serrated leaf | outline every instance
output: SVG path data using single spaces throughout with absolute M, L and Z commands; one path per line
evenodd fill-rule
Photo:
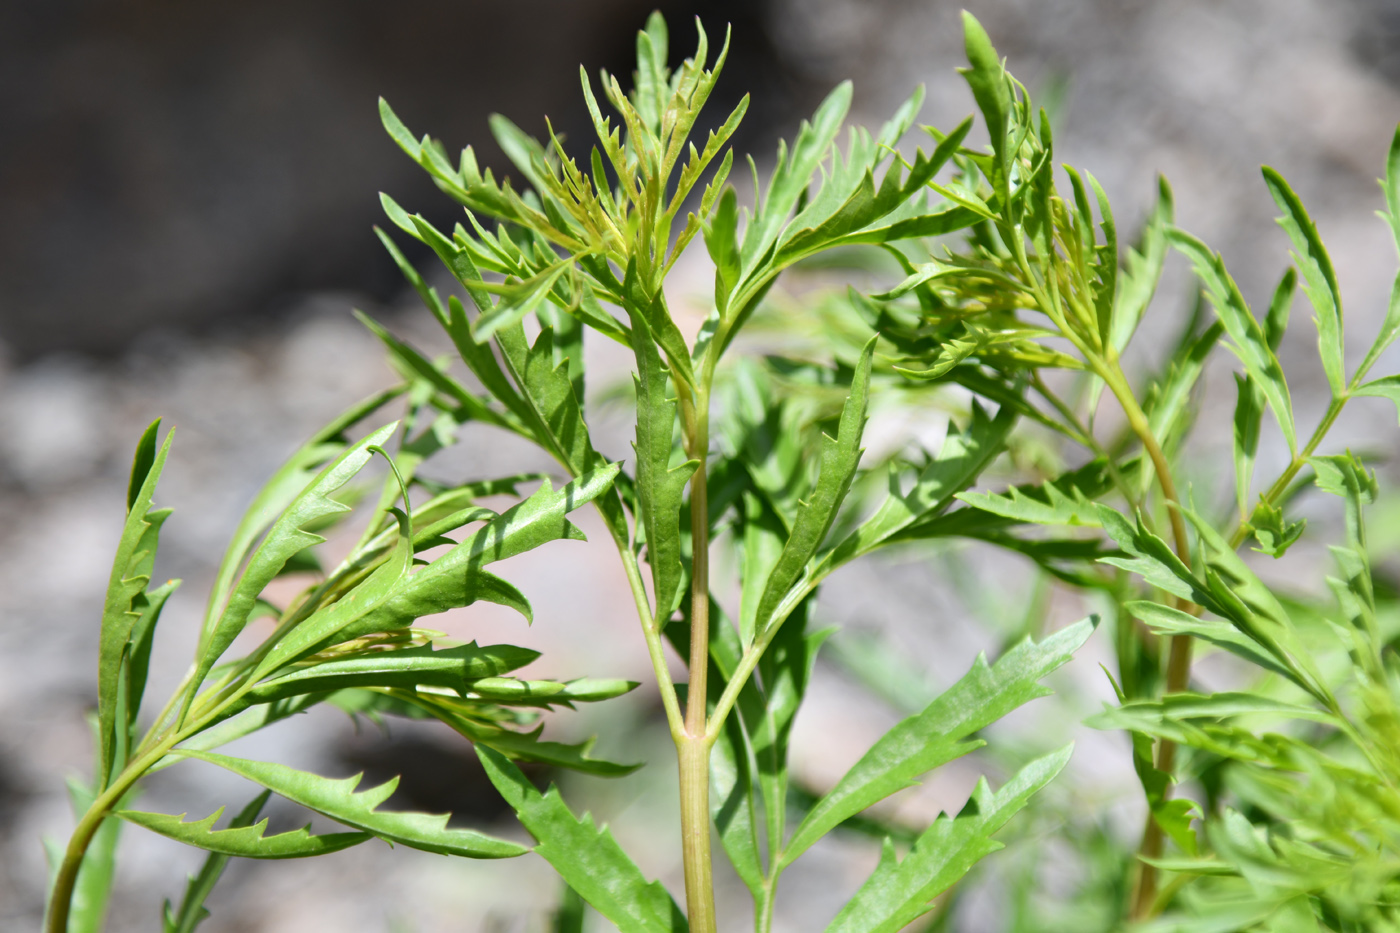
M 1304 281 L 1303 288 L 1315 310 L 1321 360 L 1334 398 L 1343 396 L 1346 386 L 1343 335 L 1343 315 L 1340 291 L 1333 266 L 1314 224 L 1302 203 L 1285 180 L 1272 168 L 1265 166 L 1262 170 L 1265 181 L 1277 205 L 1285 213 L 1276 221 L 1288 234 L 1293 246 L 1293 255 Z
M 1167 235 L 1172 244 L 1189 258 L 1206 292 L 1233 342 L 1231 347 L 1244 363 L 1246 370 L 1263 392 L 1283 432 L 1291 453 L 1296 455 L 1297 443 L 1290 395 L 1282 369 L 1268 342 L 1264 329 L 1253 315 L 1234 281 L 1229 275 L 1219 254 L 1213 252 L 1200 240 L 1174 227 Z
M 269 821 L 265 818 L 255 825 L 216 830 L 212 827 L 223 814 L 222 807 L 209 816 L 199 821 L 184 821 L 185 814 L 176 815 L 125 810 L 117 811 L 116 816 L 174 840 L 220 855 L 267 859 L 279 859 L 309 857 L 336 851 L 364 842 L 372 836 L 366 832 L 336 833 L 313 835 L 310 831 L 310 824 L 300 829 L 269 836 L 264 835 Z
M 899 492 L 896 474 L 891 473 L 889 494 L 876 513 L 821 559 L 817 573 L 822 574 L 889 541 L 911 526 L 939 514 L 969 485 L 1002 450 L 1008 435 L 1017 418 L 1017 411 L 1011 406 L 1003 405 L 995 418 L 988 418 L 982 407 L 974 401 L 968 426 L 963 429 L 951 422 L 938 455 L 921 470 L 907 493 Z
M 647 543 L 647 558 L 652 574 L 656 622 L 664 627 L 681 599 L 684 573 L 681 557 L 680 511 L 685 487 L 700 464 L 699 460 L 688 460 L 674 468 L 670 468 L 676 417 L 676 403 L 667 394 L 667 374 L 645 322 L 634 315 L 632 326 L 639 338 L 633 342 L 638 371 L 634 379 L 637 403 L 634 449 L 636 453 L 635 488 Z
M 1284 519 L 1282 510 L 1261 498 L 1249 519 L 1248 524 L 1250 530 L 1260 545 L 1256 550 L 1276 558 L 1282 557 L 1286 552 L 1301 536 L 1306 526 L 1306 519 L 1291 523 Z
M 230 856 L 211 852 L 198 873 L 189 877 L 179 908 L 173 910 L 169 901 L 165 902 L 162 914 L 163 928 L 162 933 L 193 933 L 197 926 L 211 914 L 203 904 L 221 876 Z M 272 793 L 265 790 L 246 805 L 230 822 L 230 828 L 238 828 L 252 825 Z
M 1302 686 L 1295 673 L 1275 656 L 1271 648 L 1256 641 L 1225 621 L 1195 617 L 1179 610 L 1148 601 L 1134 601 L 1124 607 L 1157 634 L 1169 636 L 1184 635 L 1194 636 L 1232 653 L 1264 669 L 1272 671 Z
M 100 754 L 98 773 L 98 788 L 105 788 L 114 764 L 118 728 L 125 730 L 128 724 L 116 722 L 119 685 L 130 647 L 131 634 L 147 605 L 144 595 L 150 582 L 161 525 L 170 514 L 169 510 L 151 510 L 151 501 L 171 445 L 174 432 L 168 432 L 158 452 L 152 453 L 159 424 L 157 420 L 144 433 L 135 455 L 130 485 L 137 487 L 135 496 L 128 495 L 129 509 L 118 544 L 104 601 L 99 644 L 98 685 L 98 723 Z
M 1037 644 L 1027 638 L 1004 654 L 995 665 L 988 665 L 984 655 L 979 655 L 971 670 L 921 712 L 902 721 L 882 737 L 808 813 L 783 850 L 779 864 L 786 867 L 837 824 L 912 783 L 922 774 L 985 744 L 973 734 L 1025 703 L 1051 692 L 1038 681 L 1065 663 L 1093 631 L 1098 617 L 1092 617 L 1065 628 Z
M 1128 556 L 1099 558 L 1101 562 L 1119 567 L 1141 576 L 1150 584 L 1176 596 L 1203 604 L 1201 594 L 1206 592 L 1206 586 L 1195 577 L 1166 542 L 1145 528 L 1140 519 L 1130 524 L 1125 516 L 1099 503 L 1097 507 L 1101 526 Z
M 482 569 L 484 565 L 499 561 L 558 539 L 584 540 L 583 533 L 565 518 L 568 513 L 608 493 L 620 468 L 618 464 L 607 464 L 555 490 L 547 480 L 530 497 L 464 537 L 455 547 L 404 579 L 387 598 L 364 617 L 345 637 L 402 627 L 419 618 L 485 599 L 515 608 L 529 619 L 529 606 L 514 587 Z
M 1098 527 L 1101 521 L 1092 500 L 1110 488 L 1103 461 L 1096 460 L 1083 467 L 1041 484 L 1009 488 L 1005 493 L 966 492 L 957 494 L 957 498 L 978 509 L 1020 522 L 1051 525 Z
M 333 602 L 318 609 L 281 636 L 271 650 L 266 653 L 243 684 L 252 685 L 287 664 L 311 653 L 319 647 L 350 639 L 365 633 L 363 620 L 386 601 L 406 578 L 413 561 L 413 539 L 411 519 L 405 512 L 392 509 L 398 525 L 398 537 L 387 558 L 365 578 Z M 402 494 L 406 503 L 408 497 L 406 488 Z
M 1158 176 L 1158 199 L 1144 226 L 1138 243 L 1127 250 L 1123 269 L 1118 277 L 1118 286 L 1113 309 L 1111 343 L 1120 352 L 1127 346 L 1154 295 L 1164 267 L 1167 250 L 1166 233 L 1173 221 L 1174 201 L 1171 189 L 1165 178 Z
M 244 513 L 222 559 L 207 603 L 203 625 L 206 631 L 215 624 L 251 548 L 273 522 L 312 480 L 321 466 L 344 452 L 350 443 L 343 435 L 348 429 L 402 394 L 405 389 L 400 386 L 373 395 L 348 408 L 306 441 L 277 471 L 262 488 Z
M 249 558 L 241 576 L 222 609 L 201 635 L 190 698 L 208 673 L 244 627 L 258 597 L 291 557 L 306 548 L 325 541 L 320 535 L 303 530 L 302 526 L 334 514 L 347 511 L 348 507 L 330 498 L 331 494 L 360 472 L 373 456 L 371 448 L 382 447 L 398 428 L 397 421 L 373 432 L 352 446 L 323 469 L 292 501 L 268 531 L 262 542 Z
M 185 755 L 218 765 L 267 788 L 292 801 L 351 827 L 391 842 L 430 852 L 474 858 L 505 858 L 523 854 L 528 850 L 514 843 L 493 838 L 471 830 L 447 828 L 448 814 L 379 811 L 375 809 L 391 796 L 398 783 L 398 777 L 376 787 L 356 792 L 361 776 L 335 780 L 273 763 L 250 761 L 207 752 L 183 751 Z
M 876 338 L 871 338 L 864 347 L 855 371 L 850 392 L 843 406 L 837 439 L 822 435 L 822 464 L 816 487 L 805 505 L 800 508 L 787 541 L 765 584 L 755 617 L 755 631 L 761 633 L 767 628 L 806 566 L 823 542 L 849 489 L 863 451 L 859 446 L 865 422 L 869 377 Z
M 488 748 L 477 751 L 490 779 L 538 843 L 534 850 L 552 865 L 563 880 L 623 933 L 680 933 L 687 929 L 685 917 L 659 882 L 648 882 L 607 830 L 596 828 L 590 817 L 576 818 L 553 787 L 541 795 L 510 760 Z
M 745 232 L 740 252 L 746 277 L 754 273 L 758 262 L 772 248 L 803 193 L 807 191 L 813 174 L 831 146 L 850 107 L 853 89 L 850 82 L 843 82 L 833 89 L 818 107 L 810 123 L 803 121 L 789 155 L 781 146 L 778 160 L 763 198 Z
M 1197 337 L 1185 336 L 1167 363 L 1167 370 L 1149 397 L 1149 425 L 1155 437 L 1162 438 L 1168 437 L 1178 430 L 1192 392 L 1203 370 L 1205 362 L 1218 343 L 1225 330 L 1224 324 L 1218 320 Z
M 967 804 L 956 817 L 940 816 L 918 839 L 904 860 L 898 860 L 893 846 L 887 839 L 877 868 L 831 923 L 826 933 L 897 933 L 934 906 L 933 899 L 963 877 L 976 862 L 1003 846 L 990 838 L 1029 802 L 1029 798 L 1051 781 L 1070 758 L 1071 746 L 1029 763 L 995 793 L 982 777 Z

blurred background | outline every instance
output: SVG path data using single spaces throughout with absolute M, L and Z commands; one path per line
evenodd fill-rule
M 375 342 L 349 315 L 358 306 L 431 352 L 444 346 L 373 235 L 379 192 L 448 225 L 456 210 L 381 132 L 375 102 L 383 94 L 408 125 L 503 168 L 485 123 L 494 111 L 541 135 L 546 114 L 569 139 L 588 140 L 577 69 L 631 73 L 634 37 L 655 0 L 405 0 L 257 0 L 219 5 L 150 0 L 8 0 L 0 6 L 0 782 L 0 929 L 36 929 L 47 875 L 38 838 L 70 828 L 62 780 L 90 769 L 84 711 L 93 706 L 97 626 L 133 443 L 154 416 L 180 428 L 159 501 L 177 510 L 166 530 L 161 574 L 186 580 L 166 614 L 152 692 L 179 678 L 213 566 L 250 495 L 283 458 L 326 418 L 393 379 Z M 1178 222 L 1221 250 L 1248 298 L 1264 302 L 1288 257 L 1258 165 L 1278 167 L 1310 208 L 1332 253 L 1361 351 L 1381 318 L 1395 265 L 1375 183 L 1400 113 L 1400 1 L 1378 0 L 966 0 L 1022 82 L 1058 108 L 1057 155 L 1103 181 L 1123 229 L 1134 230 L 1164 173 L 1175 188 Z M 948 128 L 974 109 L 963 81 L 959 4 L 920 0 L 696 0 L 664 4 L 676 62 L 692 50 L 697 15 L 715 42 L 732 23 L 734 45 L 711 108 L 719 120 L 746 91 L 754 100 L 734 145 L 763 164 L 836 81 L 855 79 L 855 123 L 882 121 L 920 81 L 929 89 L 921 121 Z M 320 860 L 230 867 L 205 931 L 538 930 L 555 888 L 537 859 L 485 865 L 366 846 Z M 830 584 L 822 618 L 879 639 L 908 659 L 910 684 L 946 685 L 1025 612 L 1029 581 L 987 594 L 977 581 L 996 572 L 973 554 L 949 587 L 949 563 L 880 563 Z M 548 547 L 505 568 L 536 604 L 536 625 L 476 608 L 441 625 L 455 636 L 504 639 L 548 650 L 540 676 L 622 675 L 645 681 L 647 667 L 616 561 L 603 547 L 566 545 L 581 597 L 530 572 L 562 554 Z M 256 752 L 328 774 L 406 775 L 401 801 L 511 833 L 468 750 L 433 730 L 357 731 L 325 710 L 270 734 Z M 591 710 L 556 723 L 564 738 L 601 731 L 600 754 L 655 763 L 623 782 L 571 781 L 584 801 L 676 891 L 668 741 L 645 685 L 606 723 Z M 1071 735 L 1081 743 L 1068 782 L 1126 838 L 1141 826 L 1125 745 L 1075 725 L 1107 695 L 1092 645 L 1067 671 L 1057 705 L 1043 701 L 1007 727 L 1033 744 Z M 849 665 L 823 665 L 799 728 L 798 779 L 819 790 L 829 784 L 902 710 L 854 684 Z M 132 830 L 120 865 L 111 930 L 152 930 L 161 898 L 176 897 L 196 854 Z M 875 847 L 840 838 L 814 851 L 789 883 L 784 930 L 810 930 L 830 916 L 875 863 Z M 201 815 L 249 794 L 218 775 L 193 768 L 154 781 L 148 808 Z M 465 438 L 448 467 L 482 477 L 544 466 L 486 434 Z M 911 821 L 960 806 L 978 770 L 970 763 L 898 803 Z M 1174 265 L 1145 328 L 1170 335 L 1189 306 L 1189 279 Z M 1341 426 L 1338 441 L 1370 445 L 1395 416 L 1377 403 Z M 1316 371 L 1309 327 L 1291 331 L 1283 362 Z M 962 929 L 996 930 L 996 906 L 975 901 Z M 624 420 L 600 422 L 604 450 L 628 453 Z M 1301 423 L 1322 409 L 1301 380 L 1294 388 Z M 590 365 L 625 376 L 627 361 L 590 348 Z M 699 258 L 679 277 L 700 295 L 710 275 Z M 1047 612 L 1063 622 L 1084 612 L 1052 600 Z

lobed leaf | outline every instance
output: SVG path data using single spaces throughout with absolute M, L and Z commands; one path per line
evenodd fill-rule
M 338 780 L 330 779 L 277 764 L 239 759 L 208 752 L 185 751 L 180 753 L 221 766 L 290 800 L 362 832 L 371 834 L 387 841 L 430 852 L 474 858 L 505 858 L 523 854 L 528 850 L 514 843 L 490 837 L 472 830 L 447 828 L 448 814 L 380 811 L 376 809 L 391 796 L 398 783 L 398 777 L 376 787 L 356 792 L 361 776 Z
M 156 420 L 146 429 L 137 447 L 128 492 L 129 508 L 117 549 L 104 601 L 99 642 L 98 689 L 98 723 L 100 754 L 97 786 L 104 789 L 114 765 L 119 728 L 124 733 L 129 724 L 117 722 L 118 697 L 122 675 L 129 658 L 132 633 L 149 604 L 145 594 L 150 582 L 161 526 L 170 514 L 170 510 L 151 510 L 152 498 L 169 451 L 174 432 L 168 432 L 157 452 L 156 442 L 160 421 Z
M 1268 336 L 1248 307 L 1236 284 L 1227 272 L 1219 254 L 1213 252 L 1200 240 L 1174 227 L 1168 234 L 1169 242 L 1190 259 L 1197 275 L 1233 342 L 1232 348 L 1242 360 L 1249 375 L 1256 381 L 1263 392 L 1283 432 L 1291 453 L 1296 455 L 1297 445 L 1290 395 L 1282 369 L 1268 342 Z
M 684 572 L 681 556 L 680 510 L 685 487 L 701 462 L 689 459 L 675 468 L 670 467 L 676 418 L 676 402 L 667 396 L 667 375 L 646 323 L 634 317 L 632 329 L 645 335 L 633 343 L 638 372 L 634 379 L 637 403 L 635 451 L 637 455 L 635 489 L 646 538 L 648 563 L 651 569 L 657 624 L 664 625 L 682 598 Z
M 985 778 L 980 779 L 967 804 L 955 818 L 942 815 L 920 836 L 903 860 L 898 859 L 893 845 L 887 838 L 877 868 L 831 923 L 826 933 L 897 933 L 934 907 L 933 899 L 963 877 L 976 862 L 1003 846 L 990 838 L 1059 773 L 1070 757 L 1072 746 L 1030 762 L 996 792 L 991 790 Z
M 984 655 L 979 655 L 971 670 L 921 712 L 902 721 L 882 737 L 808 813 L 782 851 L 778 865 L 787 866 L 836 825 L 912 783 L 922 774 L 986 744 L 972 735 L 1026 702 L 1051 692 L 1038 681 L 1066 662 L 1094 630 L 1098 617 L 1091 617 L 1059 631 L 1038 644 L 1026 639 L 1004 654 L 995 665 L 988 665 Z
M 195 928 L 211 914 L 203 904 L 221 876 L 230 856 L 211 852 L 198 873 L 189 877 L 179 908 L 173 910 L 169 900 L 165 901 L 162 913 L 162 933 L 194 933 Z M 263 791 L 230 820 L 230 829 L 252 825 L 270 796 L 271 791 Z
M 855 371 L 850 392 L 843 406 L 837 439 L 822 436 L 822 462 L 820 475 L 808 503 L 800 508 L 787 541 L 765 584 L 755 617 L 755 631 L 761 633 L 774 620 L 779 608 L 811 559 L 823 542 L 849 489 L 863 451 L 859 446 L 865 420 L 869 377 L 876 338 L 871 338 L 864 347 Z
M 178 815 L 124 810 L 116 812 L 116 816 L 174 840 L 220 855 L 250 858 L 277 859 L 309 857 L 341 850 L 368 840 L 372 836 L 366 832 L 335 833 L 314 835 L 310 832 L 310 824 L 300 829 L 269 836 L 264 835 L 268 822 L 266 818 L 255 825 L 237 826 L 217 831 L 212 827 L 224 811 L 220 808 L 202 820 L 185 822 L 183 814 Z
M 1340 291 L 1333 266 L 1314 224 L 1302 203 L 1285 180 L 1272 168 L 1265 166 L 1262 170 L 1265 181 L 1276 203 L 1284 213 L 1277 221 L 1288 234 L 1293 246 L 1293 256 L 1303 276 L 1303 288 L 1315 310 L 1321 360 L 1334 398 L 1343 396 L 1347 383 L 1344 364 L 1343 315 Z
M 685 917 L 659 882 L 648 882 L 606 829 L 596 829 L 590 817 L 576 818 L 553 787 L 542 795 L 507 758 L 488 748 L 477 751 L 490 779 L 538 843 L 534 851 L 543 857 L 569 886 L 623 933 L 680 933 L 687 929 Z
M 245 626 L 258 596 L 280 572 L 289 559 L 306 548 L 325 541 L 320 535 L 304 530 L 303 526 L 335 514 L 348 511 L 349 507 L 329 497 L 362 470 L 372 456 L 371 448 L 382 447 L 398 428 L 398 421 L 378 429 L 351 446 L 322 470 L 292 501 L 268 531 L 262 542 L 249 558 L 241 576 L 222 609 L 201 634 L 191 692 L 187 696 L 187 705 L 210 670 Z

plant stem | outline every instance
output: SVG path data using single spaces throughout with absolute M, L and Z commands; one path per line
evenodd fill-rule
M 1189 565 L 1191 558 L 1185 521 L 1178 506 L 1180 502 L 1167 460 L 1119 367 L 1115 364 L 1104 375 L 1107 384 L 1124 409 L 1130 425 L 1141 441 L 1151 461 L 1165 500 L 1172 529 L 1175 549 L 1181 560 Z M 1165 693 L 1179 693 L 1188 687 L 1191 668 L 1192 643 L 1190 635 L 1176 635 L 1171 639 Z M 1157 876 L 1155 867 L 1143 862 L 1132 894 L 1130 917 L 1135 920 L 1149 916 L 1156 898 Z M 1149 812 L 1139 851 L 1140 855 L 1155 859 L 1161 855 L 1164 842 L 1163 831 L 1153 815 Z M 1160 739 L 1154 767 L 1170 776 L 1175 762 L 1176 744 L 1168 739 Z M 1195 614 L 1200 609 L 1188 601 L 1176 599 L 1177 609 Z
M 710 845 L 709 780 L 709 755 L 712 744 L 703 733 L 699 735 L 686 735 L 678 745 L 683 860 L 688 922 L 691 933 L 716 933 L 716 927 Z
M 692 429 L 687 432 L 687 455 L 700 463 L 690 481 L 692 556 L 690 658 L 684 733 L 677 741 L 680 785 L 682 843 L 689 929 L 694 933 L 714 933 L 716 928 L 711 861 L 709 795 L 709 754 L 714 741 L 707 733 L 707 678 L 709 663 L 708 503 L 707 488 L 708 421 L 708 386 L 697 393 L 692 413 Z
M 71 904 L 77 879 L 88 848 L 110 811 L 126 794 L 140 777 L 179 741 L 177 737 L 171 737 L 128 765 L 106 790 L 96 798 L 75 828 L 54 878 L 44 929 L 48 933 L 68 933 Z

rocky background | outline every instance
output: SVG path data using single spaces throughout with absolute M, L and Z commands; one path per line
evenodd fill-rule
M 96 630 L 133 442 L 156 415 L 180 429 L 159 502 L 173 507 L 160 573 L 186 580 L 165 616 L 151 693 L 169 688 L 185 667 L 204 590 L 232 526 L 259 482 L 324 419 L 393 379 L 374 342 L 348 314 L 360 306 L 430 351 L 442 346 L 371 234 L 380 190 L 440 221 L 453 209 L 380 132 L 374 98 L 386 95 L 410 127 L 492 155 L 485 116 L 497 110 L 537 133 L 547 113 L 558 129 L 584 140 L 576 66 L 629 72 L 632 35 L 652 6 L 639 0 L 369 3 L 364 0 L 259 0 L 214 6 L 155 0 L 9 0 L 0 9 L 0 625 L 0 929 L 37 929 L 46 875 L 38 838 L 70 828 L 63 779 L 88 771 Z M 1286 243 L 1257 167 L 1276 166 L 1311 208 L 1338 268 L 1359 357 L 1381 319 L 1395 265 L 1374 182 L 1400 115 L 1400 5 L 1392 0 L 967 0 L 1019 77 L 1037 94 L 1059 101 L 1058 155 L 1102 180 L 1127 230 L 1150 206 L 1158 172 L 1173 182 L 1180 223 L 1222 251 L 1249 298 L 1264 301 L 1286 262 Z M 974 107 L 954 67 L 962 62 L 958 5 L 927 0 L 664 3 L 679 54 L 689 51 L 695 14 L 715 37 L 732 21 L 736 43 L 713 107 L 755 94 L 738 148 L 765 154 L 838 79 L 856 79 L 856 122 L 879 121 L 920 81 L 929 87 L 923 121 L 951 127 Z M 208 932 L 538 930 L 555 890 L 546 866 L 532 858 L 483 865 L 367 845 L 320 861 L 233 865 L 212 901 Z M 885 563 L 831 582 L 825 618 L 883 638 L 910 659 L 914 681 L 946 685 L 1024 609 L 1025 587 L 980 585 L 1000 569 L 972 553 L 951 588 L 946 564 Z M 622 675 L 645 681 L 647 667 L 616 566 L 605 547 L 564 544 L 514 560 L 504 570 L 536 603 L 536 625 L 475 607 L 441 623 L 451 634 L 547 648 L 539 676 Z M 469 753 L 433 729 L 355 730 L 337 713 L 322 711 L 275 730 L 242 751 L 333 774 L 405 775 L 401 801 L 511 833 Z M 569 799 L 586 804 L 677 891 L 667 740 L 645 684 L 605 722 L 594 710 L 559 719 L 558 736 L 601 734 L 599 753 L 656 764 L 620 782 L 571 781 Z M 1141 822 L 1122 744 L 1073 725 L 1104 696 L 1092 645 L 1062 677 L 1057 705 L 1042 700 L 997 735 L 1041 750 L 1070 734 L 1080 743 L 1066 785 L 1131 837 Z M 799 730 L 798 779 L 828 785 L 900 711 L 823 665 Z M 176 897 L 196 854 L 134 830 L 126 835 L 110 929 L 152 930 L 161 898 Z M 813 852 L 789 882 L 783 930 L 809 930 L 824 922 L 874 863 L 873 847 L 839 838 Z M 248 799 L 249 789 L 208 769 L 180 766 L 151 783 L 150 808 L 197 813 Z M 447 475 L 487 476 L 546 466 L 490 435 L 468 433 L 440 468 Z M 960 805 L 977 774 L 969 763 L 897 803 L 910 820 Z M 1393 446 L 1394 412 L 1378 402 L 1352 412 L 1338 439 L 1372 449 Z M 1176 327 L 1191 285 L 1174 267 L 1146 328 L 1160 336 Z M 1284 352 L 1289 372 L 1318 370 L 1301 298 Z M 962 929 L 997 930 L 998 904 L 973 900 Z M 603 415 L 604 449 L 626 453 L 626 426 Z M 627 361 L 590 346 L 590 365 L 623 378 Z M 1300 423 L 1323 405 L 1294 378 Z M 1083 607 L 1053 604 L 1052 619 L 1068 621 Z M 710 273 L 699 267 L 684 272 L 699 294 Z M 1222 366 L 1207 387 L 1229 384 Z M 1393 351 L 1378 370 L 1400 369 Z

